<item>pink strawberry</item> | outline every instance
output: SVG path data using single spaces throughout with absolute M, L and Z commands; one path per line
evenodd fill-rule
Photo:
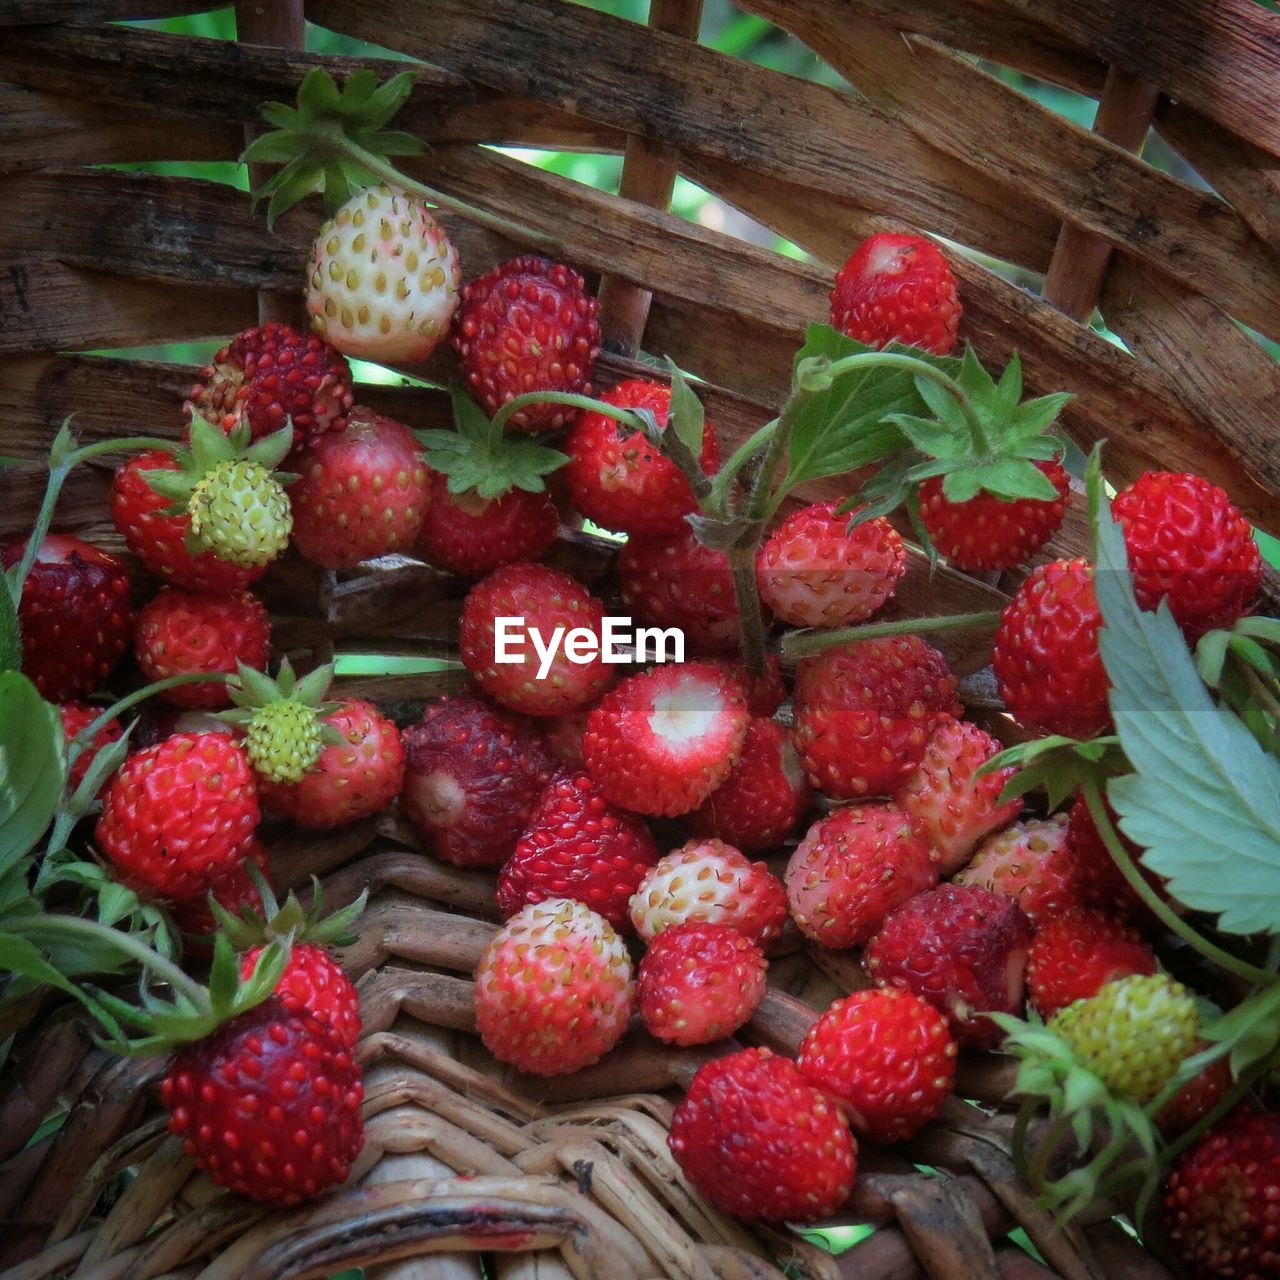
M 957 885 L 977 885 L 1015 899 L 1033 923 L 1040 924 L 1080 904 L 1073 882 L 1070 857 L 1066 850 L 1066 815 L 1058 814 L 1046 820 L 1030 819 L 1015 823 L 987 838 L 979 847 L 969 864 L 952 878 Z
M 960 716 L 962 709 L 955 696 L 958 685 L 943 655 L 918 636 L 907 635 L 868 640 L 839 646 L 802 661 L 796 674 L 794 742 L 812 784 L 832 799 L 853 799 L 893 793 L 923 758 L 930 735 L 949 716 Z
M 937 856 L 913 831 L 905 814 L 892 803 L 867 803 L 839 808 L 813 824 L 794 852 L 786 868 L 785 879 L 791 913 L 802 932 L 813 941 L 830 948 L 845 948 L 866 942 L 892 910 L 937 883 Z
M 566 1074 L 594 1063 L 618 1042 L 627 1027 L 634 997 L 630 959 L 622 939 L 602 917 L 579 902 L 567 899 L 549 899 L 525 906 L 493 935 L 476 969 L 474 990 L 476 1021 L 482 1040 L 494 1056 L 522 1071 L 543 1076 Z
M 930 736 L 922 759 L 895 794 L 895 801 L 906 813 L 917 831 L 940 857 L 939 874 L 946 878 L 968 862 L 974 848 L 985 835 L 1015 819 L 1024 807 L 1020 797 L 1003 804 L 997 802 L 1003 788 L 1016 771 L 1011 766 L 978 777 L 978 770 L 1003 748 L 1001 743 L 978 726 L 964 721 L 945 719 Z
M 689 816 L 689 829 L 696 835 L 717 837 L 749 854 L 775 848 L 783 843 L 812 804 L 813 796 L 785 729 L 774 720 L 755 717 L 749 723 L 740 758 L 723 783 Z
M 691 921 L 729 924 L 764 948 L 780 935 L 787 916 L 787 897 L 783 885 L 762 862 L 751 862 L 738 850 L 718 840 L 691 841 L 666 856 L 648 871 L 630 902 L 631 920 L 639 936 L 649 942 L 669 927 Z
M 638 1008 L 648 1030 L 661 1041 L 685 1046 L 710 1043 L 730 1035 L 749 1019 L 766 991 L 766 961 L 759 947 L 730 925 L 691 921 L 670 927 L 654 938 L 639 965 Z
M 628 677 L 602 699 L 591 713 L 583 743 L 584 765 L 611 802 L 644 814 L 675 816 L 695 808 L 726 778 L 738 760 L 748 730 L 745 700 L 740 688 L 715 669 L 700 663 L 661 665 Z
M 657 846 L 642 820 L 609 804 L 588 774 L 563 772 L 553 778 L 540 798 L 513 853 L 500 871 L 497 887 L 498 907 L 507 918 L 529 903 L 552 898 L 572 898 L 585 904 L 622 932 L 629 931 L 628 902 L 648 870 L 659 858 Z
M 293 516 L 293 542 L 304 558 L 329 569 L 345 569 L 393 552 L 408 553 L 414 546 L 429 500 L 426 468 L 408 426 L 357 405 L 344 428 L 328 431 L 289 463 L 299 477 L 288 490 Z
M 983 1012 L 1020 1013 L 1023 1005 L 1025 964 L 1034 929 L 1016 901 L 980 887 L 944 884 L 915 897 L 888 916 L 863 953 L 866 970 L 878 986 L 904 988 L 930 1002 L 950 1019 L 954 1036 L 963 1044 L 987 1046 L 997 1044 L 1004 1034 Z
M 863 621 L 890 599 L 906 568 L 906 553 L 900 536 L 885 518 L 870 519 L 849 532 L 850 515 L 836 515 L 837 502 L 812 504 L 795 512 L 774 530 L 759 550 L 755 567 L 761 600 L 785 621 L 799 627 L 831 628 Z

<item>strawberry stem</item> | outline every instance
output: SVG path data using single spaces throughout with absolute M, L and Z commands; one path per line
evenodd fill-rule
M 995 610 L 921 618 L 911 618 L 839 628 L 827 631 L 803 630 L 794 631 L 783 637 L 781 649 L 783 660 L 798 660 L 840 645 L 891 636 L 954 630 L 989 630 L 998 626 L 1001 614 Z
M 499 408 L 492 421 L 497 432 L 501 433 L 512 416 L 528 407 L 546 404 L 559 404 L 599 413 L 603 416 L 611 418 L 635 431 L 642 432 L 644 425 L 640 418 L 632 412 L 585 395 L 567 392 L 530 392 L 514 397 Z
M 762 426 L 744 442 L 714 476 L 704 509 L 708 515 L 723 519 L 728 510 L 728 495 L 731 487 L 738 474 L 760 451 L 767 443 L 776 427 L 776 419 Z

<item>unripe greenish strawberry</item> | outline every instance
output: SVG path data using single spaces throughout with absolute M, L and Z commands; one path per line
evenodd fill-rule
M 194 488 L 189 504 L 192 534 L 201 549 L 210 549 L 221 559 L 246 567 L 255 567 L 271 562 L 286 548 L 292 528 L 292 514 L 288 497 L 282 485 L 264 466 L 245 459 L 221 463 L 206 474 Z
M 256 711 L 246 726 L 245 748 L 256 773 L 274 783 L 296 783 L 312 768 L 320 756 L 323 747 L 321 721 L 315 709 L 294 699 L 270 703 Z
M 1065 1039 L 1082 1063 L 1102 1080 L 1112 1093 L 1144 1103 L 1156 1096 L 1196 1046 L 1198 1017 L 1195 1003 L 1188 989 L 1164 974 L 1128 977 L 1106 985 L 1092 998 L 1077 1001 L 1057 1013 L 1047 1025 Z

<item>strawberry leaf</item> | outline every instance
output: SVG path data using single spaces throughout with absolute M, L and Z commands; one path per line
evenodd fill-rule
M 1119 740 L 1135 771 L 1111 782 L 1107 792 L 1124 834 L 1145 850 L 1142 863 L 1168 880 L 1171 894 L 1187 907 L 1217 915 L 1219 928 L 1230 933 L 1280 932 L 1280 762 L 1267 754 L 1235 713 L 1213 701 L 1164 602 L 1155 614 L 1140 610 L 1134 597 L 1123 534 L 1101 499 L 1101 480 L 1095 456 L 1089 480 L 1096 539 L 1096 593 L 1105 624 L 1099 636 L 1101 655 L 1112 684 L 1111 706 Z
M 0 573 L 0 672 L 20 670 L 22 656 L 20 630 L 15 591 L 8 575 Z M 18 566 L 14 566 L 15 577 Z
M 705 423 L 705 410 L 678 366 L 668 358 L 667 363 L 671 376 L 669 425 L 694 458 L 700 457 L 703 443 Z
M 18 672 L 0 672 L 0 874 L 31 850 L 49 826 L 62 792 L 65 775 L 62 726 L 57 710 L 42 699 L 31 682 Z

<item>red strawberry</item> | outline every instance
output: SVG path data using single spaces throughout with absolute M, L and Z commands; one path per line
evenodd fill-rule
M 649 942 L 666 929 L 681 923 L 696 921 L 728 924 L 764 948 L 780 935 L 787 916 L 786 889 L 763 862 L 751 862 L 738 850 L 717 839 L 690 842 L 665 856 L 648 871 L 630 902 L 632 922 L 639 936 Z
M 527 904 L 550 898 L 572 898 L 590 907 L 621 932 L 630 930 L 629 901 L 648 869 L 658 861 L 658 849 L 644 821 L 609 804 L 591 778 L 584 772 L 563 772 L 552 780 L 540 798 L 509 860 L 502 866 L 497 885 L 497 901 L 504 918 L 514 914 Z
M 591 712 L 583 742 L 584 765 L 611 802 L 640 813 L 675 816 L 697 807 L 728 775 L 737 762 L 746 736 L 748 718 L 741 689 L 716 669 L 701 663 L 661 665 L 630 676 L 607 694 Z
M 950 1019 L 954 1036 L 963 1044 L 991 1047 L 1004 1035 L 992 1020 L 979 1016 L 984 1011 L 1020 1014 L 1023 1005 L 1025 963 L 1034 930 L 1016 901 L 979 887 L 944 884 L 919 895 L 890 915 L 868 946 L 863 957 L 868 973 L 879 986 L 904 988 L 927 1000 Z
M 893 989 L 860 991 L 836 1002 L 810 1027 L 799 1052 L 798 1065 L 809 1081 L 832 1097 L 844 1112 L 859 1137 L 878 1144 L 889 1144 L 907 1139 L 938 1116 L 955 1082 L 957 1047 L 944 1018 L 931 1004 L 907 991 Z
M 764 672 L 754 677 L 747 669 L 745 662 L 739 658 L 708 658 L 704 660 L 706 664 L 717 668 L 741 686 L 747 698 L 747 710 L 752 717 L 772 717 L 786 699 L 787 691 L 782 678 L 780 664 L 776 655 L 771 653 L 766 655 Z
M 346 1050 L 354 1050 L 359 1038 L 361 1024 L 358 993 L 344 969 L 323 946 L 305 942 L 292 945 L 289 959 L 273 994 L 289 1011 L 309 1013 L 333 1029 Z M 263 948 L 258 946 L 243 954 L 239 965 L 242 980 L 250 977 Z
M 1215 1107 L 1232 1084 L 1229 1056 L 1222 1056 L 1212 1062 L 1178 1091 L 1156 1114 L 1155 1121 L 1163 1133 L 1171 1137 L 1183 1134 L 1207 1115 Z M 1193 1052 L 1198 1054 L 1209 1047 L 1205 1041 L 1198 1041 Z
M 861 243 L 836 276 L 831 298 L 831 323 L 843 333 L 867 345 L 882 348 L 893 342 L 916 347 L 943 356 L 954 348 L 962 310 L 957 298 L 955 279 L 945 257 L 932 241 L 915 235 L 896 233 L 877 233 Z
M 429 497 L 414 553 L 439 569 L 475 577 L 516 561 L 533 561 L 542 555 L 554 542 L 559 526 L 559 515 L 548 493 L 513 488 L 496 498 L 483 498 L 473 489 L 455 495 L 448 491 L 448 476 L 428 468 Z
M 403 733 L 406 762 L 400 809 L 423 844 L 440 859 L 458 866 L 500 867 L 511 855 L 554 771 L 542 741 L 530 722 L 491 706 L 470 693 L 451 694 L 424 709 L 422 719 Z
M 1148 471 L 1114 498 L 1111 512 L 1123 529 L 1136 600 L 1143 609 L 1155 610 L 1161 599 L 1167 599 L 1171 613 L 1192 643 L 1210 629 L 1228 627 L 1249 609 L 1260 587 L 1263 561 L 1250 524 L 1221 488 L 1194 474 Z
M 977 777 L 978 770 L 1002 749 L 1002 743 L 973 723 L 946 719 L 933 731 L 919 764 L 894 795 L 895 802 L 908 816 L 917 831 L 940 857 L 939 874 L 946 878 L 967 862 L 975 846 L 985 835 L 1015 819 L 1024 805 L 1020 797 L 999 805 L 998 796 L 1016 770 L 1010 767 Z
M 357 405 L 345 427 L 327 432 L 290 461 L 290 469 L 300 476 L 288 489 L 293 516 L 293 540 L 300 554 L 325 568 L 342 569 L 394 552 L 407 553 L 413 548 L 429 501 L 427 470 L 408 426 Z
M 270 886 L 273 881 L 266 851 L 256 836 L 249 844 L 245 858 L 213 882 L 204 896 L 174 903 L 171 913 L 175 923 L 184 936 L 184 950 L 187 955 L 206 959 L 213 951 L 208 939 L 219 929 L 208 901 L 210 893 L 218 904 L 234 915 L 240 915 L 247 909 L 261 913 L 263 905 L 261 894 L 249 870 L 253 865 Z
M 132 551 L 145 565 L 165 582 L 191 590 L 221 593 L 242 590 L 265 573 L 268 563 L 248 567 L 218 557 L 210 548 L 193 557 L 185 542 L 191 519 L 188 514 L 164 515 L 172 501 L 154 492 L 142 474 L 154 470 L 177 471 L 179 466 L 171 454 L 158 450 L 138 455 L 116 471 L 112 484 L 111 503 L 113 523 Z
M 594 701 L 612 682 L 614 672 L 601 656 L 604 607 L 587 589 L 564 571 L 520 561 L 495 570 L 472 588 L 464 602 L 459 629 L 462 662 L 484 693 L 511 710 L 531 715 L 554 716 L 583 707 Z M 596 639 L 596 656 L 582 662 L 571 660 L 567 643 L 574 633 L 591 633 Z M 507 654 L 517 660 L 498 663 L 497 622 L 499 618 L 516 620 L 508 634 Z M 553 657 L 540 659 L 532 633 L 537 630 L 545 647 L 550 645 L 556 628 L 562 628 L 565 642 Z
M 1106 730 L 1110 723 L 1107 679 L 1096 642 L 1102 621 L 1093 586 L 1093 567 L 1082 558 L 1037 566 L 1023 582 L 1011 602 L 1004 609 L 994 643 L 993 661 L 1000 692 L 1008 711 L 1031 732 L 1088 738 Z
M 668 1142 L 681 1170 L 702 1196 L 723 1211 L 748 1221 L 817 1221 L 835 1212 L 849 1196 L 855 1175 L 857 1148 L 845 1120 L 820 1091 L 810 1086 L 792 1061 L 760 1048 L 742 1050 L 702 1064 L 672 1118 Z
M 813 797 L 786 730 L 774 720 L 756 717 L 750 721 L 740 758 L 724 782 L 689 817 L 689 830 L 697 835 L 718 837 L 745 852 L 759 852 L 780 846 L 811 806 Z
M 1070 862 L 1074 892 L 1084 905 L 1128 916 L 1143 924 L 1154 919 L 1141 899 L 1125 878 L 1102 840 L 1083 795 L 1078 795 L 1068 813 L 1066 844 Z M 1116 830 L 1130 856 L 1141 869 L 1141 850 Z M 1144 878 L 1156 889 L 1159 885 L 1159 878 L 1143 869 Z M 1114 827 L 1115 814 L 1109 810 Z
M 122 561 L 91 544 L 70 535 L 48 534 L 40 546 L 23 587 L 18 612 L 21 629 L 23 670 L 46 700 L 57 702 L 92 694 L 104 684 L 129 646 L 134 620 L 130 578 Z M 8 569 L 20 562 L 26 552 L 26 538 L 11 539 L 0 547 L 0 569 Z
M 759 947 L 736 929 L 726 924 L 687 922 L 667 929 L 655 938 L 639 964 L 638 1008 L 648 1030 L 661 1041 L 685 1046 L 710 1043 L 730 1035 L 748 1020 L 766 992 L 766 961 Z
M 1064 520 L 1069 490 L 1069 476 L 1058 460 L 1044 460 L 1033 463 L 1051 480 L 1059 496 L 1052 500 L 1026 498 L 1008 501 L 984 490 L 966 501 L 953 502 L 944 497 L 942 477 L 932 477 L 921 484 L 919 492 L 920 518 L 939 553 L 955 566 L 970 571 L 1008 570 L 1025 563 L 1050 540 Z
M 563 443 L 570 460 L 564 471 L 575 506 L 585 515 L 603 527 L 642 537 L 663 537 L 682 532 L 687 527 L 684 517 L 695 510 L 696 502 L 688 482 L 676 466 L 639 432 L 629 432 L 614 420 L 596 412 L 582 412 Z M 635 379 L 625 381 L 605 392 L 599 399 L 616 407 L 648 410 L 665 429 L 670 408 L 670 389 L 658 383 Z M 699 462 L 709 475 L 719 467 L 719 449 L 713 425 L 706 423 Z
M 616 1044 L 628 1026 L 634 994 L 629 956 L 623 941 L 606 921 L 581 903 L 566 899 L 550 899 L 527 905 L 498 930 L 486 948 L 475 973 L 475 1014 L 481 1037 L 494 1056 L 524 1072 L 546 1076 L 570 1073 L 593 1063 Z
M 1155 955 L 1137 931 L 1112 915 L 1080 908 L 1067 911 L 1040 924 L 1027 959 L 1026 978 L 1030 1003 L 1045 1021 L 1076 1000 L 1091 998 L 1108 983 L 1127 976 L 1155 974 Z
M 892 803 L 867 803 L 839 808 L 813 824 L 794 852 L 784 873 L 791 914 L 804 935 L 825 947 L 840 949 L 866 942 L 892 910 L 938 882 L 937 857 L 914 832 L 906 815 Z
M 397 727 L 372 704 L 361 700 L 345 700 L 322 719 L 343 741 L 324 746 L 314 766 L 296 783 L 259 782 L 263 803 L 270 811 L 285 816 L 306 829 L 328 829 L 352 823 L 385 810 L 400 791 L 404 775 L 404 752 Z
M 1015 899 L 1033 923 L 1037 925 L 1081 904 L 1075 888 L 1070 857 L 1066 850 L 1066 814 L 1057 814 L 1046 820 L 1033 819 L 1017 822 L 987 838 L 979 847 L 969 864 L 952 878 L 957 885 L 977 885 Z
M 66 786 L 68 794 L 74 793 L 83 779 L 98 752 L 109 743 L 119 740 L 123 732 L 119 721 L 113 717 L 101 728 L 91 744 L 79 753 L 69 772 Z M 98 717 L 102 709 L 85 703 L 75 702 L 65 702 L 58 707 L 67 746 Z M 111 779 L 107 779 L 103 784 L 100 794 L 104 793 Z
M 906 567 L 906 553 L 900 536 L 885 518 L 870 519 L 848 532 L 851 515 L 836 515 L 837 502 L 816 503 L 794 512 L 771 534 L 757 553 L 756 572 L 760 597 L 779 617 L 797 627 L 831 628 L 859 622 L 877 611 L 891 596 Z
M 1244 1280 L 1272 1280 L 1280 1271 L 1277 1265 L 1275 1207 L 1280 1198 L 1280 1116 L 1240 1109 L 1219 1122 L 1182 1153 L 1170 1172 L 1164 1190 L 1164 1225 L 1174 1253 L 1193 1280 L 1222 1280 L 1232 1276 Z
M 633 616 L 644 625 L 680 629 L 691 652 L 720 654 L 738 650 L 741 644 L 741 628 L 732 575 L 726 554 L 702 546 L 688 528 L 662 538 L 630 538 L 616 561 L 623 596 Z
M 583 764 L 582 744 L 589 716 L 589 709 L 584 709 L 542 721 L 543 739 L 547 749 L 558 762 L 575 770 L 581 769 Z
M 180 1050 L 161 1086 L 161 1101 L 170 1114 L 170 1130 L 182 1139 L 184 1151 L 219 1184 L 259 1201 L 287 1207 L 311 1198 L 344 1181 L 363 1143 L 361 1069 L 335 1030 L 313 1015 L 289 1009 L 283 1000 L 274 997 L 220 1027 L 212 1036 Z
M 191 593 L 165 587 L 140 612 L 133 642 L 139 666 L 148 679 L 154 681 L 181 674 L 236 672 L 238 662 L 259 670 L 266 666 L 270 652 L 270 623 L 266 607 L 249 591 L 223 594 Z M 191 708 L 220 708 L 230 705 L 230 694 L 225 683 L 205 682 L 177 686 L 158 695 L 173 705 Z
M 302 335 L 285 324 L 273 322 L 242 332 L 219 351 L 192 390 L 186 407 L 229 433 L 242 416 L 247 419 L 254 440 L 292 424 L 295 446 L 318 438 L 328 431 L 342 431 L 353 403 L 351 376 L 346 359 L 317 335 Z
M 907 635 L 870 640 L 839 646 L 802 661 L 796 674 L 794 742 L 812 784 L 834 800 L 892 794 L 922 760 L 930 735 L 949 716 L 960 716 L 962 709 L 955 696 L 958 683 L 942 654 L 918 636 Z
M 96 844 L 111 862 L 120 878 L 141 893 L 180 901 L 204 896 L 214 883 L 245 859 L 259 820 L 259 806 L 251 768 L 244 749 L 221 733 L 180 733 L 129 757 L 111 782 L 95 832 Z
M 471 393 L 490 418 L 510 399 L 529 392 L 550 391 L 591 395 L 590 381 L 599 352 L 598 301 L 588 293 L 583 278 L 572 268 L 539 256 L 526 255 L 507 260 L 465 286 L 450 336 Z M 560 404 L 532 405 L 510 418 L 511 428 L 528 432 L 553 431 L 575 418 L 576 411 Z

